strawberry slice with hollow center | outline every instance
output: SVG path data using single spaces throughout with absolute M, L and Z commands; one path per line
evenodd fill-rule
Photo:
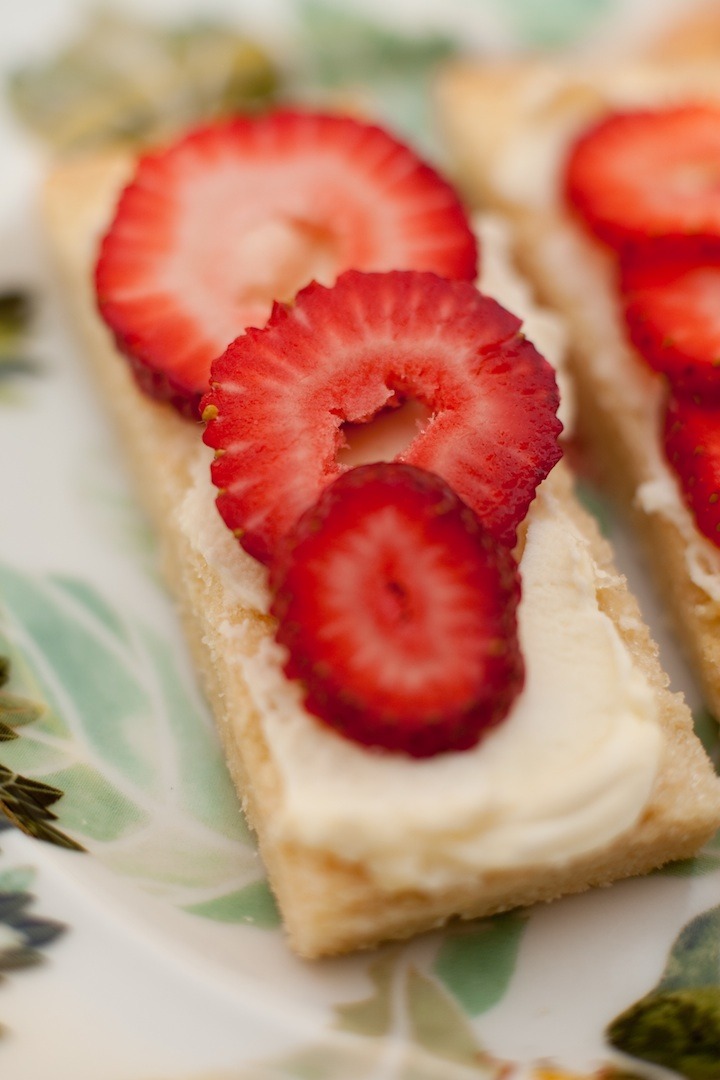
M 130 360 L 141 386 L 151 395 L 170 400 L 181 411 L 196 417 L 199 397 L 206 390 L 211 361 L 247 326 L 263 326 L 275 300 L 291 300 L 299 288 L 315 278 L 329 285 L 346 268 L 381 271 L 399 268 L 430 270 L 447 277 L 473 280 L 477 269 L 477 246 L 461 205 L 451 187 L 408 149 L 379 128 L 347 118 L 311 113 L 279 112 L 256 118 L 243 117 L 195 130 L 167 149 L 141 158 L 133 179 L 120 198 L 115 217 L 102 245 L 95 273 L 100 311 Z
M 351 469 L 323 491 L 317 504 L 305 513 L 285 541 L 271 578 L 277 593 L 272 610 L 279 620 L 277 640 L 288 649 L 287 676 L 304 680 L 306 708 L 343 735 L 358 742 L 420 757 L 472 747 L 486 730 L 502 721 L 523 684 L 523 665 L 518 642 L 516 613 L 520 595 L 519 574 L 510 550 L 494 542 L 473 513 L 438 476 L 407 465 L 381 463 Z
M 613 113 L 586 131 L 572 147 L 565 171 L 565 195 L 593 232 L 612 247 L 620 248 L 655 236 L 720 235 L 720 106 L 709 103 L 650 110 Z
M 720 244 L 713 253 L 698 251 L 695 243 L 660 242 L 642 245 L 633 256 L 622 261 L 621 286 L 629 335 L 633 343 L 651 367 L 667 376 L 675 389 L 688 393 L 698 394 L 707 399 L 720 397 Z
M 720 546 L 720 405 L 702 405 L 686 397 L 671 395 L 667 403 L 664 427 L 664 445 L 667 459 L 679 479 L 685 503 L 692 512 L 698 527 L 716 546 Z
M 520 334 L 520 320 L 470 285 L 415 271 L 369 274 L 347 271 L 331 290 L 313 283 L 300 293 L 293 307 L 277 306 L 266 328 L 241 335 L 212 366 L 212 388 L 204 398 L 205 442 L 217 451 L 212 471 L 219 512 L 250 554 L 269 562 L 280 540 L 326 486 L 348 467 L 339 463 L 344 425 L 363 423 L 411 398 L 422 405 L 429 418 L 398 457 L 442 476 L 471 507 L 498 540 L 511 544 L 539 484 L 560 457 L 557 385 L 552 368 Z

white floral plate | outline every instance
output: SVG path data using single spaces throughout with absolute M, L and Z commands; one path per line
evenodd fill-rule
M 46 66 L 84 30 L 91 5 L 69 0 L 37 0 L 24 6 L 2 0 L 0 59 L 9 95 L 0 105 L 0 462 L 0 658 L 0 755 L 0 805 L 24 832 L 9 827 L 0 836 L 0 1075 L 17 1080 L 207 1080 L 211 1077 L 325 1080 L 513 1080 L 556 1077 L 560 1068 L 605 1077 L 658 1075 L 642 1061 L 614 1056 L 603 1034 L 610 1021 L 646 993 L 719 986 L 720 848 L 670 871 L 525 913 L 508 914 L 358 957 L 309 965 L 288 954 L 251 836 L 244 826 L 168 600 L 156 574 L 152 541 L 132 498 L 113 437 L 86 377 L 44 250 L 37 206 L 48 145 L 91 138 L 116 103 L 132 99 L 136 127 L 154 108 L 153 76 L 162 68 L 164 101 L 176 85 L 171 62 L 193 35 L 143 37 L 126 19 L 140 14 L 176 22 L 210 12 L 201 2 L 125 4 L 93 29 L 89 44 Z M 544 7 L 526 0 L 402 3 L 389 16 L 380 3 L 303 1 L 258 5 L 213 4 L 212 16 L 250 32 L 283 66 L 294 92 L 309 96 L 323 89 L 370 96 L 390 120 L 432 151 L 422 94 L 431 64 L 461 41 L 488 48 L 636 31 L 647 5 L 570 0 Z M 607 516 L 620 557 L 659 638 L 675 684 L 696 701 L 695 689 L 663 631 L 662 620 L 631 543 Z M 195 27 L 208 53 L 199 63 L 204 93 L 233 35 Z M 264 60 L 246 52 L 253 66 L 253 93 L 266 93 Z M 690 996 L 698 1016 L 718 1016 L 717 1000 Z M 711 752 L 716 752 L 714 725 L 698 709 L 698 721 Z M 19 117 L 44 129 L 45 141 L 29 136 Z M 677 1039 L 674 1012 L 663 1020 L 668 1039 Z M 115 72 L 110 59 L 124 42 L 125 53 Z

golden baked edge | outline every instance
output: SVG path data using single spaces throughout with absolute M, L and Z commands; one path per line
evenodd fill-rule
M 589 541 L 596 560 L 608 573 L 598 597 L 655 690 L 667 739 L 652 798 L 639 824 L 608 846 L 562 865 L 483 874 L 471 886 L 430 892 L 422 889 L 390 893 L 381 889 L 362 865 L 343 862 L 332 854 L 279 840 L 273 831 L 273 816 L 279 801 L 279 777 L 261 728 L 253 692 L 219 628 L 223 622 L 244 625 L 247 647 L 272 631 L 271 620 L 255 611 L 237 609 L 213 568 L 202 558 L 177 521 L 177 511 L 191 482 L 191 466 L 201 444 L 199 427 L 140 394 L 96 313 L 91 280 L 91 255 L 129 161 L 122 155 L 107 154 L 58 166 L 48 180 L 44 205 L 46 229 L 68 302 L 107 411 L 112 413 L 142 501 L 159 536 L 168 586 L 173 593 L 200 676 L 214 714 L 231 773 L 250 824 L 257 833 L 260 852 L 283 917 L 290 946 L 302 957 L 312 958 L 369 947 L 438 927 L 453 917 L 472 918 L 548 900 L 649 871 L 666 862 L 692 855 L 720 824 L 720 785 L 692 729 L 691 716 L 681 697 L 670 693 L 653 644 L 634 600 L 612 565 L 611 552 L 592 519 L 575 502 L 569 477 L 561 462 L 551 480 Z

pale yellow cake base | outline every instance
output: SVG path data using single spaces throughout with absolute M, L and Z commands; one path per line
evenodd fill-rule
M 651 375 L 626 340 L 616 297 L 612 259 L 568 217 L 559 196 L 530 195 L 529 188 L 514 191 L 499 167 L 512 143 L 546 138 L 559 163 L 573 131 L 578 131 L 617 104 L 619 86 L 645 86 L 646 81 L 666 83 L 670 100 L 696 100 L 707 96 L 720 100 L 720 5 L 711 5 L 653 45 L 653 52 L 635 63 L 589 67 L 534 58 L 510 64 L 484 65 L 466 63 L 446 70 L 437 88 L 440 120 L 457 174 L 458 182 L 470 204 L 501 209 L 512 223 L 517 264 L 534 285 L 538 301 L 561 313 L 570 331 L 570 364 L 577 395 L 578 434 L 606 488 L 616 496 L 632 522 L 676 628 L 677 635 L 698 678 L 709 708 L 720 718 L 720 604 L 697 586 L 688 569 L 688 535 L 667 513 L 643 511 L 638 490 L 656 476 L 661 418 L 656 404 L 659 377 Z M 622 363 L 619 369 L 608 369 L 609 354 Z M 630 379 L 640 387 L 640 394 L 628 394 Z M 567 259 L 557 258 L 558 251 L 570 252 Z M 699 537 L 686 514 L 693 538 Z M 652 407 L 653 427 L 646 422 Z
M 274 831 L 273 818 L 281 796 L 279 774 L 263 735 L 252 688 L 244 682 L 241 665 L 218 628 L 229 621 L 247 626 L 248 649 L 272 631 L 270 620 L 253 610 L 239 610 L 180 523 L 177 511 L 191 482 L 192 465 L 202 448 L 200 427 L 140 394 L 95 312 L 89 269 L 95 241 L 128 165 L 123 158 L 110 156 L 57 168 L 47 189 L 46 218 L 56 258 L 100 389 L 117 422 L 143 501 L 160 537 L 168 583 L 173 591 L 220 732 L 228 763 L 251 825 L 257 832 L 260 850 L 280 906 L 291 946 L 301 955 L 310 958 L 371 946 L 390 938 L 402 938 L 439 926 L 454 916 L 469 918 L 547 900 L 648 871 L 669 860 L 690 856 L 720 825 L 720 786 L 692 730 L 690 714 L 679 696 L 670 694 L 653 645 L 632 598 L 613 568 L 609 550 L 592 521 L 574 502 L 567 473 L 558 466 L 551 481 L 588 537 L 599 563 L 609 571 L 599 597 L 602 608 L 609 613 L 657 693 L 661 723 L 666 735 L 660 770 L 650 803 L 638 825 L 609 846 L 563 864 L 481 874 L 470 886 L 428 892 L 420 880 L 415 889 L 389 893 L 380 888 L 363 865 L 344 863 L 330 853 L 286 842 Z

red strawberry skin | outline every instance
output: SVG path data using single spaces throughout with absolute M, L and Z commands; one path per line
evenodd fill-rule
M 519 575 L 510 550 L 492 540 L 474 515 L 439 477 L 407 465 L 380 463 L 353 468 L 324 490 L 317 504 L 306 512 L 283 544 L 271 581 L 277 591 L 273 611 L 279 620 L 277 639 L 288 651 L 287 676 L 305 682 L 306 708 L 342 735 L 364 745 L 421 757 L 468 748 L 506 716 L 523 683 L 523 664 L 518 644 L 516 611 L 520 595 Z
M 709 103 L 610 114 L 582 134 L 572 147 L 567 161 L 564 182 L 566 199 L 596 236 L 614 248 L 621 249 L 657 236 L 720 237 L 720 106 Z
M 666 375 L 674 389 L 683 393 L 698 395 L 704 400 L 720 399 L 720 244 L 700 246 L 696 241 L 663 240 L 644 244 L 623 260 L 621 271 L 621 290 L 629 336 L 639 352 L 652 368 Z
M 248 552 L 266 563 L 302 513 L 315 503 L 322 489 L 344 470 L 337 460 L 344 423 L 366 422 L 386 408 L 413 398 L 426 407 L 431 417 L 399 457 L 443 477 L 499 541 L 511 544 L 539 484 L 560 457 L 557 385 L 552 369 L 520 333 L 520 320 L 465 282 L 448 282 L 432 274 L 402 271 L 379 275 L 348 271 L 330 291 L 314 283 L 301 292 L 292 308 L 277 306 L 266 328 L 241 335 L 213 366 L 212 388 L 203 400 L 206 443 L 219 452 L 212 469 L 220 514 Z
M 716 545 L 720 547 L 720 405 L 701 405 L 687 397 L 671 396 L 667 404 L 664 429 L 664 443 L 667 460 L 676 473 L 680 483 L 685 503 L 692 512 L 699 530 Z
M 275 301 L 288 301 L 313 278 L 329 284 L 346 268 L 380 271 L 409 268 L 433 271 L 446 277 L 473 280 L 477 271 L 477 245 L 464 212 L 452 188 L 411 151 L 377 127 L 339 116 L 282 111 L 258 117 L 242 117 L 197 129 L 168 148 L 143 157 L 121 197 L 113 221 L 103 241 L 95 273 L 98 307 L 146 393 L 170 402 L 183 413 L 196 417 L 200 396 L 207 388 L 211 361 L 247 326 L 263 326 Z

